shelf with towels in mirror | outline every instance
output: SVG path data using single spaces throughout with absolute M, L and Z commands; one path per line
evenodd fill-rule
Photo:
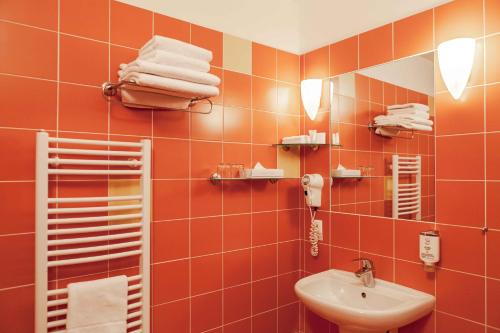
M 369 123 L 368 126 L 368 130 L 373 130 L 376 134 L 384 137 L 393 138 L 413 139 L 414 137 L 415 129 L 410 129 L 400 126 L 378 125 L 373 123 Z M 389 134 L 381 134 L 376 132 L 377 129 L 385 129 L 391 131 L 397 131 L 398 133 L 394 134 L 395 135 Z M 411 134 L 407 136 L 399 135 L 399 132 L 404 132 Z
M 293 177 L 222 177 L 218 174 L 217 173 L 213 173 L 209 178 L 209 179 L 214 185 L 218 184 L 222 181 L 268 181 L 271 183 L 275 183 L 280 180 L 298 180 L 301 178 Z
M 271 146 L 276 147 L 282 147 L 284 151 L 287 151 L 295 147 L 306 147 L 310 148 L 314 151 L 318 150 L 320 147 L 325 146 L 338 147 L 342 147 L 342 145 L 338 144 L 317 143 L 292 143 L 288 144 L 282 143 L 277 143 L 279 144 L 274 144 Z

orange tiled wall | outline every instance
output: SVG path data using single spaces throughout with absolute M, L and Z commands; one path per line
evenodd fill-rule
M 428 51 L 433 51 L 440 42 L 453 38 L 464 36 L 476 38 L 478 47 L 471 80 L 460 101 L 454 101 L 444 87 L 436 69 L 435 121 L 436 223 L 401 220 L 364 215 L 360 212 L 339 213 L 328 210 L 319 211 L 319 218 L 323 218 L 325 239 L 320 245 L 320 257 L 312 258 L 308 253 L 308 245 L 304 244 L 303 274 L 325 270 L 331 267 L 350 270 L 356 269 L 350 259 L 366 255 L 374 260 L 379 277 L 431 293 L 437 296 L 436 306 L 432 314 L 398 331 L 400 332 L 439 333 L 462 332 L 500 332 L 500 272 L 498 262 L 500 251 L 500 159 L 500 119 L 499 100 L 500 4 L 499 0 L 458 0 L 452 2 L 313 51 L 301 56 L 301 78 L 326 78 Z M 425 273 L 418 257 L 418 231 L 434 228 L 440 230 L 442 256 L 437 273 Z M 301 331 L 321 333 L 334 331 L 334 326 L 301 307 Z M 327 150 L 304 154 L 304 170 L 318 171 L 326 176 L 331 162 Z M 303 129 L 316 128 L 329 131 L 327 104 L 315 122 L 305 120 Z M 308 212 L 305 212 L 304 230 L 308 230 Z M 486 234 L 481 231 L 484 225 L 490 229 Z M 377 138 L 371 133 L 370 139 L 373 143 Z M 333 196 L 332 206 L 338 204 Z M 346 141 L 341 132 L 341 143 Z M 337 151 L 343 154 L 344 147 Z M 355 136 L 356 143 L 361 141 Z
M 299 56 L 232 37 L 216 31 L 113 1 L 103 0 L 51 0 L 35 1 L 5 0 L 0 2 L 0 151 L 3 161 L 0 174 L 0 266 L 0 332 L 32 333 L 34 316 L 34 221 L 35 133 L 42 128 L 54 135 L 90 138 L 130 140 L 153 139 L 152 320 L 153 332 L 233 332 L 294 332 L 298 325 L 298 304 L 292 286 L 299 276 L 299 217 L 300 194 L 297 181 L 236 183 L 214 186 L 206 179 L 221 161 L 243 163 L 248 167 L 259 161 L 269 168 L 277 165 L 277 151 L 268 144 L 276 142 L 279 136 L 298 134 L 300 126 L 299 87 Z M 115 80 L 119 63 L 133 60 L 138 50 L 154 34 L 169 36 L 211 49 L 214 54 L 212 72 L 224 79 L 212 115 L 199 115 L 177 112 L 131 111 L 114 100 L 108 103 L 101 95 L 100 86 L 106 80 Z M 51 184 L 55 192 L 70 191 L 74 195 L 106 195 L 110 184 L 104 179 L 78 187 L 64 180 Z M 107 273 L 105 265 L 94 270 L 85 265 L 52 277 L 60 285 L 81 278 L 83 274 Z

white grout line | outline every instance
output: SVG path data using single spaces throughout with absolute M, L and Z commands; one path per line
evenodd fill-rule
M 488 255 L 487 246 L 488 238 L 486 233 L 483 233 L 484 241 L 484 291 L 485 302 L 484 305 L 484 333 L 487 333 L 488 315 L 488 291 L 487 278 L 486 278 L 488 270 Z M 485 132 L 483 135 L 483 145 L 484 177 L 484 224 L 484 228 L 488 228 L 487 213 L 487 173 L 487 136 Z M 486 37 L 483 40 L 483 85 L 486 81 L 487 71 L 487 48 Z M 487 121 L 486 116 L 487 112 L 486 93 L 486 86 L 483 89 L 483 131 L 486 131 L 487 127 Z M 482 1 L 483 8 L 483 36 L 486 36 L 486 1 L 484 0 Z

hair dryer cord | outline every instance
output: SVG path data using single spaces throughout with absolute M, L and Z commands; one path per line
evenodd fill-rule
M 317 225 L 314 223 L 317 210 L 317 208 L 309 207 L 311 219 L 309 235 L 309 239 L 311 244 L 311 248 L 310 251 L 311 255 L 315 257 L 318 256 L 319 250 L 318 246 L 319 236 Z

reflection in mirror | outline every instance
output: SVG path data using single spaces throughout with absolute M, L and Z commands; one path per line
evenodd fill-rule
M 331 163 L 332 188 L 331 207 L 333 211 L 430 221 L 434 221 L 435 181 L 434 165 L 435 161 L 434 108 L 434 53 L 428 53 L 342 75 L 332 78 L 330 83 L 331 99 L 331 142 L 342 146 L 332 146 Z

